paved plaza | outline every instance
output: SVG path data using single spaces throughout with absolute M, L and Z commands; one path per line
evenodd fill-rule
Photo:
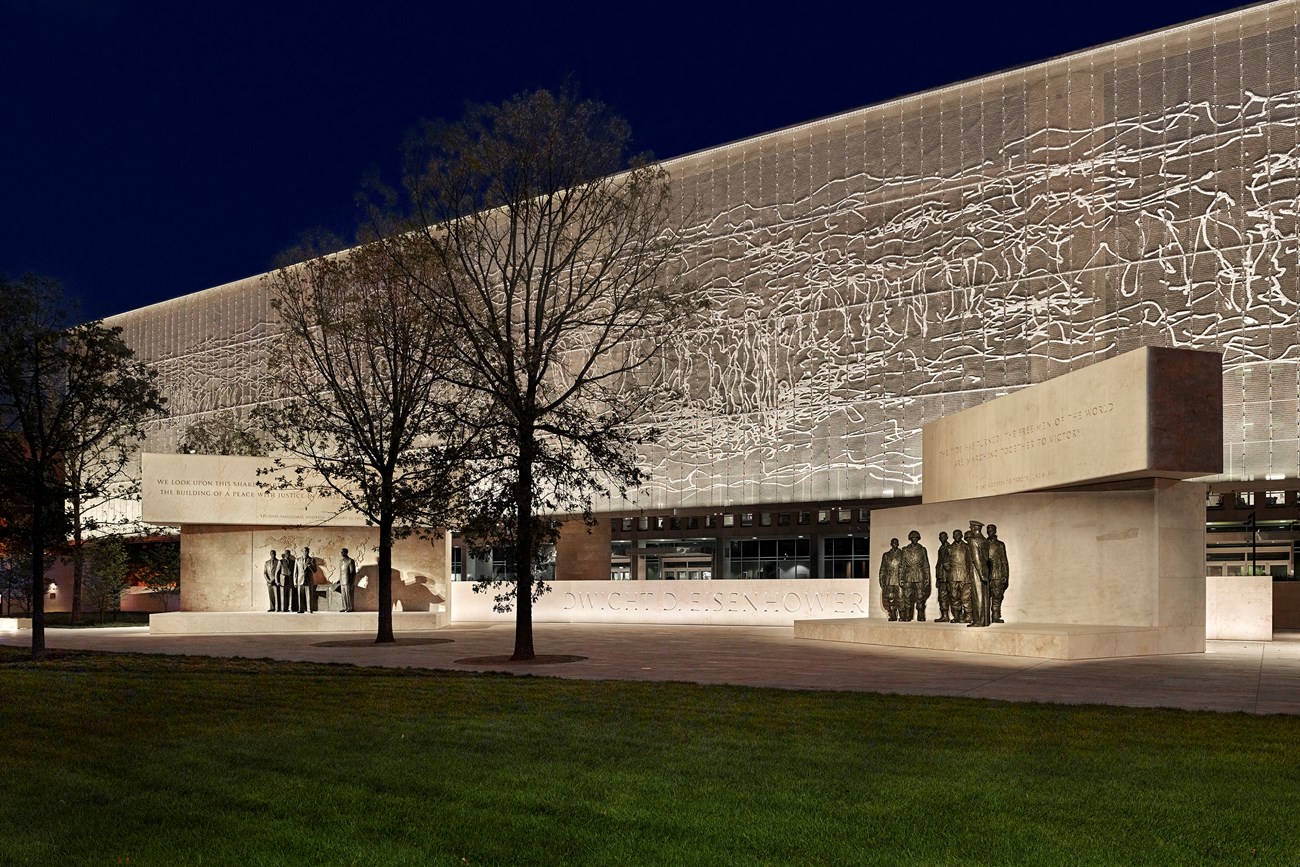
M 513 625 L 462 623 L 432 632 L 399 633 L 397 645 L 374 645 L 358 634 L 201 635 L 181 636 L 150 635 L 146 628 L 47 629 L 49 648 L 277 659 L 281 660 L 470 671 L 507 671 L 560 678 L 674 681 L 797 689 L 819 689 L 1025 701 L 1162 707 L 1233 712 L 1300 714 L 1300 633 L 1279 633 L 1272 642 L 1208 641 L 1205 654 L 1076 661 L 1047 660 L 802 640 L 788 627 L 756 627 L 536 624 L 534 645 L 541 656 L 586 656 L 582 661 L 540 665 L 461 663 L 457 659 L 509 655 L 513 642 Z M 29 645 L 30 632 L 0 634 L 0 644 Z M 445 643 L 422 643 L 413 639 L 452 639 Z

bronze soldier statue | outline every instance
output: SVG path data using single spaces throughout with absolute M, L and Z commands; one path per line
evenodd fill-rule
M 950 601 L 951 621 L 956 623 L 969 622 L 971 609 L 971 594 L 970 553 L 961 530 L 957 529 L 953 531 L 952 541 L 948 550 L 948 566 L 950 586 Z
M 983 523 L 978 521 L 970 521 L 970 528 L 965 537 L 970 556 L 971 592 L 971 614 L 969 626 L 988 626 L 990 622 L 989 587 L 988 541 L 981 533 Z
M 936 556 L 935 577 L 940 615 L 935 622 L 950 622 L 951 596 L 950 581 L 949 538 L 947 532 L 939 532 L 939 545 Z
M 916 529 L 908 533 L 909 545 L 902 549 L 902 621 L 912 621 L 914 613 L 917 621 L 926 621 L 925 612 L 926 604 L 931 593 L 931 572 L 927 549 L 920 544 L 921 535 Z
M 879 578 L 880 587 L 882 592 L 882 604 L 891 622 L 899 619 L 900 607 L 902 560 L 902 552 L 899 548 L 899 542 L 897 538 L 891 538 L 890 547 L 882 556 Z
M 1009 565 L 1005 544 L 998 538 L 996 525 L 991 524 L 987 526 L 989 557 L 989 580 L 991 615 L 990 620 L 994 623 L 1003 623 L 1001 611 L 1002 603 L 1009 581 Z

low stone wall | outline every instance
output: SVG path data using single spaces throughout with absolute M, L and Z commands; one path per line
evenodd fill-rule
M 534 622 L 647 623 L 755 626 L 791 626 L 796 619 L 831 617 L 864 617 L 867 612 L 868 580 L 753 580 L 657 581 L 550 581 L 551 590 L 534 605 Z M 479 621 L 513 622 L 515 615 L 494 613 L 492 593 L 475 594 L 471 582 L 452 582 L 451 611 L 454 622 Z

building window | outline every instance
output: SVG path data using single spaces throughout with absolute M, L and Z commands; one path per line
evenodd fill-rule
M 1286 491 L 1282 490 L 1268 491 L 1263 493 L 1264 505 L 1267 507 L 1281 507 L 1286 505 Z
M 669 519 L 669 528 L 672 530 L 681 530 L 681 519 L 675 516 Z
M 648 540 L 637 545 L 640 577 L 648 581 L 671 580 L 712 580 L 714 559 L 717 543 L 714 539 L 674 539 L 670 540 Z M 630 546 L 620 547 L 619 542 L 611 546 L 611 564 L 620 563 L 633 552 Z M 635 579 L 639 577 L 629 573 L 629 578 Z
M 645 516 L 641 516 L 638 520 L 638 525 L 639 529 L 643 531 L 649 529 L 649 518 Z
M 735 514 L 727 513 L 722 515 L 722 527 L 733 527 L 735 524 Z
M 746 513 L 742 513 L 741 520 L 741 526 L 746 526 L 744 527 L 752 526 L 754 521 L 754 515 L 751 511 Z
M 1223 508 L 1223 495 L 1221 492 L 1209 491 L 1206 498 L 1206 507 L 1209 509 L 1219 509 Z
M 869 536 L 849 536 L 847 537 L 828 537 L 823 540 L 823 558 L 825 574 L 821 577 L 835 579 L 851 579 L 868 580 L 870 576 L 870 559 Z
M 803 579 L 811 577 L 810 563 L 811 541 L 806 538 L 783 539 L 769 538 L 749 540 L 734 540 L 729 543 L 728 549 L 729 557 L 726 577 L 743 580 L 782 580 Z
M 839 509 L 837 514 L 838 522 L 841 523 L 849 523 L 852 519 L 852 512 L 848 509 Z
M 772 526 L 772 513 L 768 512 L 760 512 L 760 526 Z
M 621 519 L 622 526 L 622 530 L 626 532 L 631 531 L 633 527 L 633 519 L 630 517 L 625 517 Z
M 800 511 L 798 514 L 798 525 L 809 525 L 811 522 L 811 512 L 805 511 Z
M 868 523 L 870 519 L 870 510 L 863 508 L 858 510 L 858 521 L 861 523 Z
M 513 580 L 515 576 L 512 550 L 495 546 L 488 555 L 478 556 L 461 551 L 458 556 L 459 546 L 453 546 L 453 561 L 452 566 L 453 580 L 472 582 L 496 580 Z M 542 561 L 535 571 L 535 578 L 539 580 L 552 581 L 555 576 L 555 547 L 549 546 L 543 553 Z
M 686 520 L 687 529 L 694 530 L 699 528 L 700 520 L 698 516 L 689 516 Z
M 817 513 L 817 524 L 826 524 L 830 523 L 830 510 L 819 510 Z
M 778 513 L 777 520 L 777 525 L 783 527 L 791 526 L 791 513 L 787 512 Z
M 1255 496 L 1253 491 L 1240 491 L 1235 494 L 1236 504 L 1238 508 L 1250 508 L 1254 506 L 1255 502 Z

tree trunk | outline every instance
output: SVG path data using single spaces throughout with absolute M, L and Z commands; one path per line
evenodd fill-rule
M 524 430 L 520 438 L 518 478 L 515 494 L 516 518 L 517 522 L 515 559 L 516 577 L 516 627 L 514 651 L 511 661 L 527 661 L 535 658 L 533 639 L 532 606 L 533 563 L 535 559 L 533 516 L 533 469 L 534 455 L 532 430 Z
M 33 660 L 45 657 L 44 612 L 45 586 L 44 551 L 46 486 L 43 479 L 37 479 L 33 500 L 31 549 L 32 587 L 32 640 L 31 647 Z
M 72 512 L 71 519 L 73 535 L 73 578 L 71 607 L 69 619 L 71 624 L 79 624 L 82 612 L 82 594 L 85 556 L 83 547 L 81 503 L 80 496 L 74 491 L 71 500 Z
M 392 567 L 393 519 L 392 507 L 388 505 L 392 498 L 385 496 L 379 522 L 378 571 L 377 579 L 378 621 L 375 643 L 395 643 L 393 630 Z

